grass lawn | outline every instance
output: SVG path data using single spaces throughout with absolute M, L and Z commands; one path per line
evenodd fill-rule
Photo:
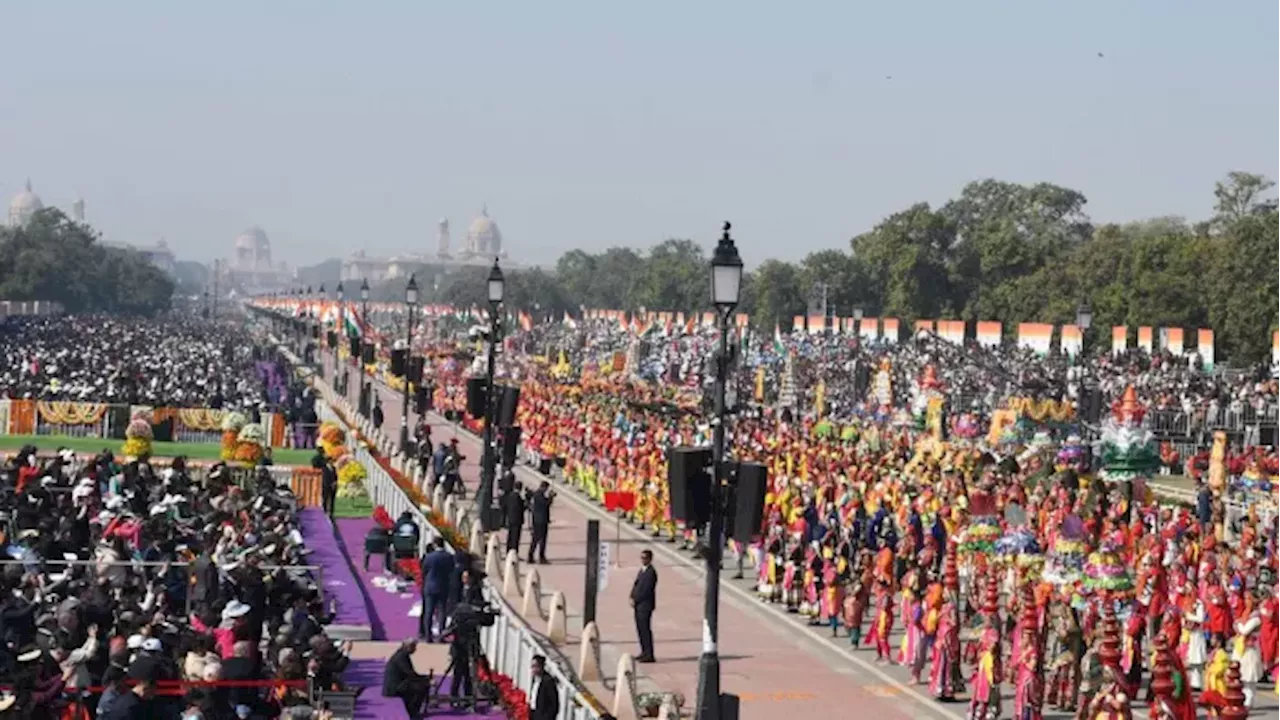
M 352 499 L 348 498 L 339 497 L 335 499 L 334 510 L 334 518 L 370 518 L 374 507 L 369 498 Z
M 51 452 L 59 447 L 65 447 L 77 453 L 96 454 L 105 448 L 118 452 L 123 444 L 122 440 L 95 438 L 83 438 L 59 436 L 25 436 L 3 435 L 0 439 L 0 451 L 14 451 L 28 444 L 34 444 L 39 450 Z M 219 461 L 220 445 L 215 443 L 155 442 L 153 446 L 153 455 L 157 457 L 172 457 L 183 455 L 193 460 Z M 275 465 L 310 465 L 315 450 L 274 448 L 271 454 Z

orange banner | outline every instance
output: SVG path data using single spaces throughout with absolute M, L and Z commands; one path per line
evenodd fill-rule
M 899 320 L 896 318 L 883 318 L 883 329 L 882 336 L 885 341 L 896 343 L 899 339 Z
M 1153 328 L 1148 326 L 1138 327 L 1138 335 L 1137 346 L 1148 353 L 1151 353 L 1153 348 Z
M 1127 350 L 1127 327 L 1123 326 L 1112 326 L 1112 354 L 1121 354 Z

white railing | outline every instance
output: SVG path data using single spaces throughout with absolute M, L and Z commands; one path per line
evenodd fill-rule
M 503 597 L 494 583 L 495 579 L 485 577 L 484 592 L 487 600 L 500 611 L 493 626 L 481 629 L 481 640 L 485 655 L 492 669 L 512 678 L 515 685 L 528 693 L 532 688 L 531 665 L 534 654 L 547 657 L 546 670 L 556 680 L 560 695 L 558 720 L 599 720 L 603 714 L 594 700 L 580 690 L 572 672 L 563 668 L 554 649 L 545 645 Z M 381 505 L 393 519 L 408 511 L 423 531 L 420 535 L 418 557 L 423 555 L 428 542 L 438 536 L 421 508 L 417 507 L 366 447 L 362 447 L 355 439 L 355 428 L 348 427 L 347 438 L 355 459 L 363 464 L 367 472 L 365 488 L 374 507 Z M 333 397 L 327 384 L 316 378 L 315 385 L 320 388 L 322 398 L 316 404 L 318 417 L 345 425 L 342 420 L 329 406 L 327 400 Z

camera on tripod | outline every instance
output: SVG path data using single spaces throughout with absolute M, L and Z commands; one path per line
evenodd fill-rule
M 489 606 L 478 606 L 466 603 L 459 603 L 454 608 L 450 624 L 452 633 L 459 637 L 466 638 L 474 636 L 478 637 L 480 628 L 493 626 L 498 616 L 498 612 Z

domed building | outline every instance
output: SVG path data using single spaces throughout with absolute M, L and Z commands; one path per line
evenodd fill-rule
M 25 185 L 25 189 L 13 198 L 10 203 L 8 213 L 8 225 L 15 228 L 25 226 L 37 212 L 44 208 L 42 200 L 33 191 L 29 178 Z
M 234 255 L 233 270 L 251 272 L 272 271 L 270 242 L 266 234 L 261 228 L 255 226 L 249 228 L 236 237 L 234 243 Z
M 512 262 L 503 246 L 503 236 L 497 224 L 489 215 L 486 206 L 470 223 L 460 248 L 454 253 L 451 248 L 450 224 L 447 218 L 441 218 L 438 223 L 436 250 L 434 255 L 417 251 L 385 257 L 368 256 L 363 250 L 357 250 L 343 260 L 340 275 L 342 282 L 359 282 L 366 279 L 373 284 L 417 274 L 420 282 L 430 277 L 433 284 L 440 282 L 442 278 L 462 268 L 490 265 L 495 258 L 502 258 L 504 267 L 519 267 L 518 263 Z
M 270 241 L 264 230 L 254 225 L 236 236 L 233 242 L 233 255 L 230 262 L 215 263 L 215 272 L 222 287 L 253 293 L 280 289 L 289 283 L 292 273 L 284 263 L 273 264 Z
M 481 214 L 472 221 L 468 228 L 466 243 L 462 252 L 463 257 L 474 256 L 495 257 L 504 256 L 502 249 L 502 234 L 496 223 L 489 216 L 486 207 L 482 209 Z

